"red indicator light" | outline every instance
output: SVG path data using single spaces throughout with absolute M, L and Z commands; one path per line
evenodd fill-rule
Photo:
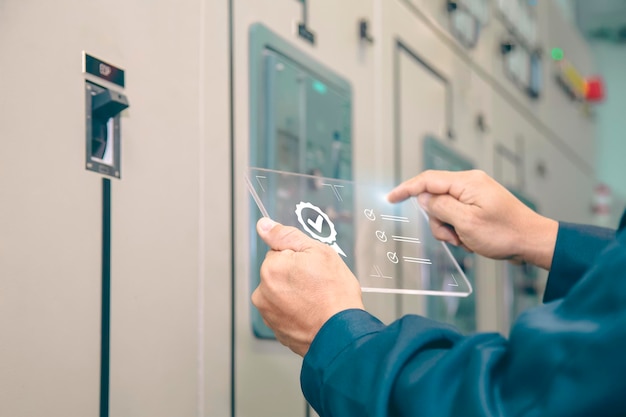
M 585 97 L 586 101 L 595 103 L 600 102 L 604 100 L 605 94 L 604 83 L 602 77 L 597 76 L 587 78 L 587 85 Z

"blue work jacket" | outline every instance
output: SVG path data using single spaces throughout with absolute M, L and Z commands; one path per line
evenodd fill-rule
M 413 417 L 564 416 L 571 417 L 626 416 L 626 232 L 564 223 L 560 223 L 554 255 L 543 304 L 523 313 L 513 325 L 508 339 L 497 333 L 483 333 L 465 336 L 453 327 L 420 316 L 408 315 L 387 326 L 363 310 L 347 310 L 335 315 L 320 329 L 304 359 L 301 372 L 301 386 L 307 400 L 322 417 L 408 416 Z

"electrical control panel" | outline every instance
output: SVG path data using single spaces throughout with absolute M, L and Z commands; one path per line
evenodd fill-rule
M 249 165 L 253 167 L 344 180 L 352 180 L 352 144 L 351 117 L 352 95 L 350 84 L 335 73 L 319 64 L 260 24 L 250 27 L 250 148 Z M 258 217 L 258 211 L 251 199 L 250 238 L 251 273 L 250 280 L 251 288 L 255 288 L 259 281 L 259 270 L 267 249 L 266 245 L 258 238 L 254 226 Z M 273 338 L 273 333 L 265 325 L 257 310 L 252 308 L 252 324 L 254 335 L 263 338 Z
M 461 299 L 449 297 L 430 297 L 427 301 L 427 317 L 454 324 L 463 332 L 471 332 L 476 330 L 476 296 Z M 470 170 L 474 168 L 473 162 L 452 149 L 434 137 L 425 137 L 424 142 L 424 169 L 430 169 L 454 171 Z M 475 255 L 459 247 L 447 246 L 460 266 L 471 285 L 475 285 L 475 268 L 476 262 Z M 436 253 L 432 253 L 431 257 L 440 257 L 445 255 L 440 250 Z
M 473 48 L 477 43 L 482 29 L 489 21 L 491 17 L 491 6 L 489 0 L 446 0 L 446 6 L 450 20 L 449 24 L 451 32 L 459 42 L 468 48 Z
M 539 43 L 537 16 L 536 8 L 537 4 L 536 0 L 498 0 L 497 9 L 497 15 L 507 29 L 506 33 L 501 40 L 500 49 L 504 71 L 508 78 L 521 89 L 526 92 L 529 97 L 535 99 L 540 96 L 543 85 L 542 52 Z

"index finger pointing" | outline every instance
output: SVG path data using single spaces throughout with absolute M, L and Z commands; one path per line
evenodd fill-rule
M 457 198 L 454 185 L 459 183 L 466 178 L 467 172 L 461 171 L 459 172 L 447 171 L 427 170 L 412 178 L 400 184 L 389 193 L 387 197 L 391 203 L 397 203 L 405 200 L 412 196 L 416 196 L 422 193 L 427 192 L 431 194 L 450 194 Z

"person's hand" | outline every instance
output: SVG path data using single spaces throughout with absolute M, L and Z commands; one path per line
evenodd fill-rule
M 260 276 L 260 283 L 252 295 L 252 302 L 259 310 L 265 322 L 275 333 L 278 340 L 297 354 L 304 356 L 317 333 L 324 323 L 338 312 L 351 308 L 363 309 L 360 286 L 357 280 L 347 266 L 332 248 L 308 237 L 294 227 L 288 227 L 274 222 L 268 218 L 262 218 L 257 224 L 257 232 L 270 248 L 261 267 Z
M 389 193 L 388 198 L 389 202 L 400 202 L 412 196 L 418 196 L 419 203 L 429 214 L 431 231 L 437 239 L 465 247 L 466 249 L 494 259 L 508 259 L 516 261 L 524 261 L 548 269 L 551 264 L 558 228 L 558 222 L 537 214 L 516 198 L 507 190 L 484 172 L 475 170 L 458 172 L 440 171 L 426 171 L 401 184 Z

